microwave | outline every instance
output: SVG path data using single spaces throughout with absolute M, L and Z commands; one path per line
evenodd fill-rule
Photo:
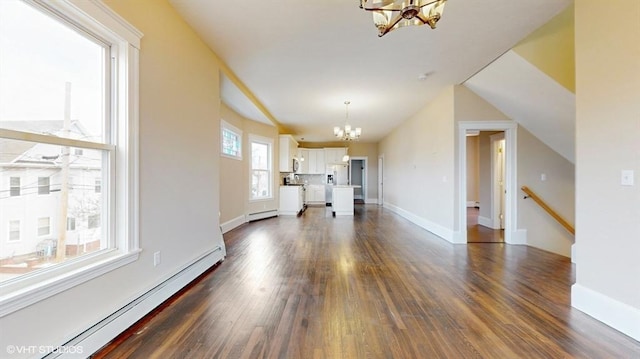
M 294 173 L 298 172 L 299 168 L 299 162 L 295 157 L 293 160 L 292 166 L 292 170 Z

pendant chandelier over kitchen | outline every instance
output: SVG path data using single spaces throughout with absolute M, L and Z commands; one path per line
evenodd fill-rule
M 339 139 L 345 141 L 349 141 L 358 140 L 361 135 L 362 131 L 361 127 L 353 128 L 348 124 L 348 106 L 350 103 L 350 101 L 345 101 L 344 103 L 346 107 L 346 112 L 345 123 L 344 128 L 337 127 L 339 126 L 334 127 L 334 135 Z
M 380 37 L 397 28 L 407 26 L 418 26 L 428 24 L 433 30 L 440 19 L 447 0 L 360 0 L 360 8 L 372 12 L 374 24 L 378 28 Z

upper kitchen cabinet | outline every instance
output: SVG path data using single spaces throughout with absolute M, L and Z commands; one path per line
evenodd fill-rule
M 279 172 L 293 172 L 293 161 L 296 157 L 298 145 L 297 141 L 290 135 L 279 135 Z
M 300 163 L 300 174 L 325 174 L 325 156 L 324 149 L 318 149 L 300 148 L 298 154 L 298 158 L 301 162 Z
M 342 164 L 344 163 L 343 158 L 347 153 L 347 148 L 325 148 L 324 150 L 325 162 L 326 165 L 337 164 Z

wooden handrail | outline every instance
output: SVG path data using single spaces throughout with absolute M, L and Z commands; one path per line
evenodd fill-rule
M 523 192 L 524 192 L 546 211 L 549 214 L 555 219 L 566 229 L 572 234 L 575 235 L 575 231 L 574 227 L 561 216 L 554 210 L 549 206 L 538 196 L 526 186 L 522 186 L 521 188 Z

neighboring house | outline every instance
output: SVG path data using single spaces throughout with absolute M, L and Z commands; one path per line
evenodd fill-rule
M 65 241 L 65 256 L 71 257 L 99 249 L 102 236 L 101 216 L 102 210 L 102 175 L 100 154 L 95 151 L 77 148 L 66 149 L 61 146 L 38 144 L 20 141 L 0 140 L 3 156 L 0 163 L 0 199 L 3 203 L 3 210 L 0 214 L 0 273 L 6 279 L 6 273 L 23 273 L 47 265 L 55 258 L 61 225 L 66 226 Z M 37 133 L 62 134 L 63 121 L 4 121 L 1 127 Z M 88 134 L 78 121 L 71 121 L 68 137 L 79 139 L 87 138 Z M 69 159 L 67 177 L 68 198 L 67 203 L 63 204 L 63 182 L 64 154 L 67 150 Z M 61 212 L 64 204 L 67 208 L 66 220 L 62 223 Z

